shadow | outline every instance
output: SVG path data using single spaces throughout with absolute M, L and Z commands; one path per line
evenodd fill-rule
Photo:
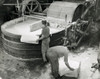
M 28 61 L 25 62 L 25 63 L 27 67 L 30 71 L 33 70 L 35 70 L 38 66 L 39 70 L 40 70 L 44 68 L 45 68 L 45 64 L 42 59 L 40 60 Z
M 37 78 L 41 76 L 41 74 L 45 73 L 47 70 L 46 64 L 42 61 L 44 60 L 36 60 L 34 61 L 29 61 L 25 62 L 25 64 L 27 67 L 27 68 L 30 72 L 31 76 L 35 76 L 34 77 L 36 76 Z
M 76 79 L 78 78 L 72 77 L 62 76 L 62 78 L 60 79 Z

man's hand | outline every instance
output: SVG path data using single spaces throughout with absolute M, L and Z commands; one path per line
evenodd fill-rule
M 41 34 L 37 34 L 37 36 L 41 37 Z
M 68 62 L 65 62 L 66 66 L 72 71 L 76 70 L 75 69 L 71 67 L 70 67 Z
M 38 40 L 35 41 L 38 42 L 39 42 L 39 38 Z
M 70 68 L 71 72 L 72 71 L 76 70 L 74 68 Z
M 37 36 L 40 36 L 38 33 Z

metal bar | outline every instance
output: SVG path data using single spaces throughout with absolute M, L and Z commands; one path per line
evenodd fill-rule
M 12 5 L 17 5 L 19 4 L 7 3 L 2 5 L 6 5 L 9 6 Z M 52 3 L 41 3 L 41 5 L 50 5 Z M 19 3 L 21 4 L 18 5 L 27 5 L 25 4 Z M 30 5 L 32 4 L 27 4 Z M 34 3 L 33 5 L 35 5 Z
M 84 33 L 86 33 L 89 28 L 91 24 L 91 22 L 90 22 L 87 27 Z M 83 34 L 82 36 L 77 43 L 77 45 L 78 45 L 84 36 Z
M 6 3 L 8 4 L 2 4 L 4 5 L 8 5 L 6 6 L 13 5 L 18 5 L 16 4 Z

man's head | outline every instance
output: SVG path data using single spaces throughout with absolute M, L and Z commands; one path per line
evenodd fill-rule
M 47 26 L 50 26 L 50 24 L 51 23 L 47 22 Z
M 47 21 L 46 20 L 42 20 L 42 24 L 45 25 L 47 24 Z
M 45 20 L 40 21 L 42 22 L 42 28 L 46 27 L 47 25 L 47 21 Z

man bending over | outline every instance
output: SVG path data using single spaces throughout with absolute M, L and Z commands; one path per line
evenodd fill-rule
M 47 52 L 47 57 L 49 61 L 50 61 L 52 74 L 55 78 L 56 79 L 60 79 L 59 70 L 59 65 L 58 60 L 59 58 L 64 56 L 64 61 L 66 65 L 69 69 L 73 71 L 74 69 L 69 66 L 68 59 L 68 55 L 69 51 L 67 47 L 63 46 L 56 46 L 49 48 Z

